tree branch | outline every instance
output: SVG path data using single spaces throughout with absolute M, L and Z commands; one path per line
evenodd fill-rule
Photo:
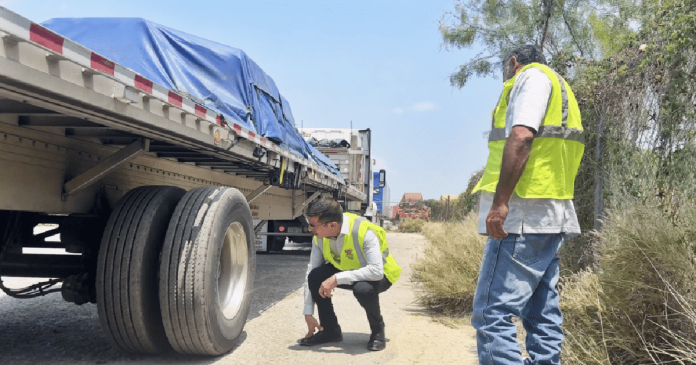
M 546 33 L 547 33 L 551 15 L 551 11 L 553 6 L 553 0 L 546 0 L 543 2 L 546 8 L 545 9 L 545 18 L 541 41 L 539 47 L 543 49 L 544 43 L 546 39 Z
M 563 15 L 564 22 L 567 28 L 568 29 L 574 44 L 576 45 L 582 57 L 584 57 L 584 53 L 582 48 L 576 39 L 573 31 L 568 21 L 565 13 L 565 9 L 561 9 L 562 17 Z

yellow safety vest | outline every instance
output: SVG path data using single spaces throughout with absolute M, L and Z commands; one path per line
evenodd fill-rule
M 346 213 L 349 218 L 349 222 L 343 222 L 343 224 L 349 223 L 349 234 L 344 235 L 340 258 L 340 263 L 335 260 L 330 248 L 330 242 L 328 238 L 323 238 L 323 255 L 325 260 L 341 271 L 355 270 L 367 265 L 363 248 L 364 239 L 368 229 L 373 231 L 379 240 L 383 263 L 384 273 L 387 278 L 392 284 L 396 282 L 400 276 L 402 270 L 389 252 L 386 236 L 386 232 L 380 227 L 368 221 L 367 219 L 354 214 Z M 316 235 L 313 240 L 314 244 L 319 245 Z M 358 237 L 357 241 L 360 245 L 355 245 L 354 237 Z
M 540 69 L 552 82 L 552 90 L 544 119 L 534 139 L 526 167 L 515 188 L 517 195 L 523 198 L 573 199 L 574 193 L 574 182 L 584 151 L 584 135 L 579 107 L 572 91 L 564 79 L 549 67 L 538 63 L 532 63 L 524 67 L 511 79 L 504 83 L 504 88 L 499 101 L 492 114 L 492 129 L 489 136 L 489 156 L 484 173 L 472 192 L 481 190 L 495 192 L 499 179 L 506 136 L 505 131 L 508 99 L 517 75 L 530 68 Z

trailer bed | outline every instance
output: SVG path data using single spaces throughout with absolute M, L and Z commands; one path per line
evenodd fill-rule
M 171 174 L 177 164 L 196 168 L 187 179 L 223 174 L 237 180 L 254 180 L 276 185 L 288 190 L 321 191 L 359 201 L 365 200 L 365 193 L 345 184 L 344 180 L 315 163 L 291 152 L 238 124 L 226 122 L 224 118 L 189 98 L 146 79 L 131 70 L 112 62 L 88 49 L 0 6 L 0 33 L 2 40 L 0 47 L 0 142 L 5 162 L 23 153 L 46 154 L 46 163 L 50 165 L 51 157 L 70 152 L 66 145 L 80 145 L 74 150 L 84 154 L 85 165 L 73 167 L 74 174 L 79 174 L 111 154 L 140 143 L 145 150 L 144 157 L 151 163 L 121 167 L 157 170 L 159 165 L 168 166 L 161 171 Z M 239 182 L 238 187 L 253 189 L 253 184 Z M 284 183 L 272 179 L 281 175 L 285 177 Z M 58 136 L 61 143 L 55 143 L 51 136 Z M 291 175 L 293 182 L 286 181 Z

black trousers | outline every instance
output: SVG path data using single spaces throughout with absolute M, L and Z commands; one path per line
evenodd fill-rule
M 392 285 L 385 276 L 381 280 L 375 281 L 366 281 L 356 282 L 351 285 L 339 285 L 339 288 L 351 290 L 361 306 L 365 309 L 370 327 L 373 334 L 377 333 L 382 330 L 383 322 L 379 302 L 379 294 L 389 289 Z M 322 298 L 319 294 L 319 288 L 324 281 L 340 271 L 329 263 L 325 263 L 311 271 L 308 277 L 308 286 L 313 299 L 317 306 L 320 324 L 326 330 L 330 331 L 338 328 L 338 321 L 335 314 L 331 298 Z

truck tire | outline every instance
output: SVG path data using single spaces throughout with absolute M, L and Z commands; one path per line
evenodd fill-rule
M 98 256 L 96 282 L 98 312 L 102 328 L 113 345 L 126 352 L 155 354 L 172 351 L 167 339 L 162 322 L 158 294 L 159 281 L 158 276 L 159 257 L 171 216 L 185 191 L 177 187 L 159 186 L 146 186 L 131 190 L 120 200 L 109 218 L 102 240 Z
M 249 312 L 255 267 L 254 231 L 251 212 L 244 196 L 237 189 L 221 187 L 203 187 L 191 190 L 182 199 L 176 209 L 166 234 L 160 267 L 160 301 L 164 326 L 169 342 L 176 351 L 183 354 L 220 355 L 230 351 L 236 343 L 241 333 Z

